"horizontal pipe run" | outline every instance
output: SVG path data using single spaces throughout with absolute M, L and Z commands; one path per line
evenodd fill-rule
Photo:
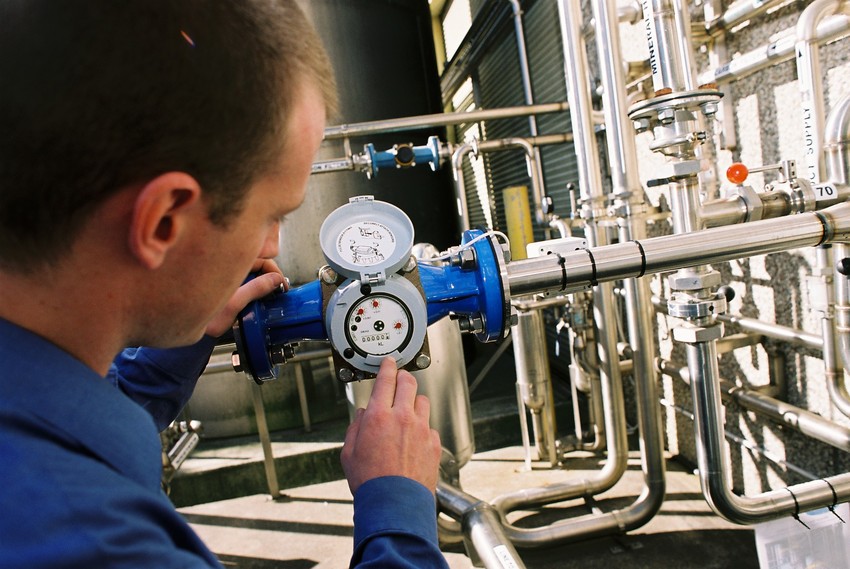
M 706 264 L 818 245 L 833 241 L 846 241 L 850 235 L 850 204 L 844 203 L 813 213 L 806 213 L 775 220 L 768 220 L 677 235 L 672 235 L 591 248 L 568 253 L 511 262 L 507 267 L 509 288 L 513 297 L 543 292 L 575 292 L 602 282 Z
M 741 387 L 728 380 L 720 379 L 721 398 L 725 401 L 733 401 L 743 408 L 757 413 L 781 425 L 789 427 L 806 436 L 846 452 L 850 452 L 850 429 L 814 413 L 768 396 L 758 391 Z M 666 360 L 661 360 L 658 365 L 662 372 L 668 375 L 680 378 L 690 384 L 688 368 Z
M 745 331 L 759 334 L 769 338 L 782 341 L 796 346 L 818 350 L 823 350 L 823 341 L 820 336 L 797 329 L 755 319 L 731 314 L 718 314 L 716 319 L 722 322 L 734 324 Z M 651 301 L 657 311 L 667 314 L 667 299 L 654 296 Z
M 707 70 L 699 75 L 698 80 L 700 84 L 731 82 L 742 78 L 766 68 L 795 58 L 795 47 L 796 39 L 793 30 L 789 30 L 786 35 L 767 45 L 747 52 L 716 68 Z M 816 37 L 819 44 L 829 43 L 850 34 L 850 18 L 845 15 L 835 15 L 825 19 L 817 26 Z
M 751 19 L 756 17 L 781 4 L 785 3 L 789 0 L 739 0 L 728 7 L 722 16 L 711 22 L 707 23 L 706 27 L 709 34 L 715 34 L 725 31 L 727 32 L 739 25 Z
M 387 133 L 465 123 L 562 112 L 569 111 L 569 105 L 565 102 L 552 103 L 465 112 L 431 114 L 400 118 L 339 125 L 327 127 L 323 133 L 326 140 L 338 139 L 382 133 Z
M 749 450 L 758 456 L 763 457 L 789 472 L 793 472 L 805 479 L 810 480 L 815 480 L 819 478 L 816 475 L 792 463 L 790 463 L 776 456 L 764 448 L 755 444 L 750 441 L 736 435 L 728 430 L 724 430 L 726 439 L 740 446 Z M 693 413 L 665 399 L 661 399 L 662 406 L 672 410 L 694 421 Z

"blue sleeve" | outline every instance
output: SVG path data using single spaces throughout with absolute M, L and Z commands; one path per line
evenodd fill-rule
M 438 546 L 435 498 L 429 490 L 419 483 L 403 477 L 383 477 L 368 481 L 359 488 L 354 497 L 354 552 L 350 566 L 360 568 L 408 568 L 412 569 L 435 568 L 448 568 L 448 564 Z
M 209 360 L 216 342 L 215 338 L 205 336 L 202 340 L 191 346 L 169 349 L 158 349 L 142 347 L 125 349 L 114 361 L 107 375 L 107 379 L 151 414 L 158 429 L 163 430 L 177 417 L 193 393 L 197 381 Z

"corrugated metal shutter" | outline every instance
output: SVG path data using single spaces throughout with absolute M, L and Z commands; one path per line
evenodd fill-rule
M 523 18 L 532 85 L 535 102 L 553 102 L 566 100 L 562 45 L 561 41 L 557 5 L 554 0 L 539 0 L 528 4 Z M 524 100 L 515 32 L 511 23 L 495 41 L 493 46 L 481 59 L 473 76 L 476 100 L 481 108 L 495 108 L 523 105 Z M 505 215 L 502 196 L 502 189 L 516 185 L 529 185 L 525 156 L 521 150 L 507 150 L 484 154 L 489 193 L 494 209 L 494 229 L 505 230 Z M 563 144 L 541 148 L 546 193 L 553 198 L 556 212 L 562 216 L 569 216 L 569 199 L 566 189 L 567 182 L 576 181 L 577 173 L 572 145 Z M 528 119 L 524 117 L 488 122 L 483 136 L 489 140 L 530 134 Z M 539 134 L 570 132 L 568 113 L 540 116 L 537 120 Z M 474 179 L 466 178 L 469 204 L 478 203 Z M 481 225 L 483 218 L 480 212 L 470 211 L 473 226 Z M 482 3 L 472 2 L 473 14 Z M 538 228 L 536 238 L 542 238 L 542 230 Z M 458 133 L 458 139 L 462 139 L 462 133 Z

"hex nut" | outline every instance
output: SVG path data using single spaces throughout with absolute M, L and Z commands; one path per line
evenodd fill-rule
M 723 336 L 724 328 L 722 322 L 712 326 L 706 327 L 680 326 L 672 329 L 674 340 L 685 343 L 695 343 L 706 342 L 719 339 Z
M 679 271 L 668 276 L 668 285 L 675 291 L 687 291 L 698 290 L 717 287 L 722 283 L 720 272 L 714 271 L 702 274 Z

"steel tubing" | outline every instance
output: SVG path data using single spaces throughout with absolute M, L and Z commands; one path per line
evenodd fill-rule
M 705 264 L 731 260 L 850 239 L 850 203 L 842 203 L 818 212 L 800 214 L 781 219 L 766 220 L 740 225 L 709 229 L 686 234 L 665 236 L 581 250 L 558 256 L 554 255 L 512 262 L 507 266 L 509 287 L 513 296 L 559 291 L 574 292 L 601 282 Z
M 850 281 L 847 276 L 840 274 L 834 274 L 835 301 L 835 330 L 839 346 L 839 350 L 845 373 L 837 374 L 827 378 L 827 386 L 830 398 L 838 410 L 846 416 L 850 416 L 850 395 L 847 390 L 846 384 L 847 380 L 846 370 L 850 370 Z M 835 254 L 836 264 L 840 263 L 850 252 L 844 243 L 835 247 Z
M 650 65 L 653 78 L 653 85 L 655 92 L 674 92 L 691 91 L 696 88 L 692 74 L 694 67 L 688 40 L 690 36 L 690 23 L 687 8 L 681 0 L 643 0 L 645 30 L 649 49 Z
M 524 569 L 525 566 L 503 529 L 496 511 L 488 504 L 444 482 L 438 482 L 436 495 L 441 510 L 460 522 L 465 537 L 471 544 L 486 569 L 502 569 L 509 567 Z
M 463 112 L 434 114 L 339 125 L 327 127 L 324 132 L 325 140 L 339 139 L 383 133 L 388 133 L 458 124 L 536 115 L 569 111 L 569 105 L 565 102 L 557 102 L 525 106 L 521 106 Z
M 536 159 L 535 146 L 569 142 L 573 137 L 569 134 L 552 134 L 523 139 L 518 137 L 465 143 L 457 146 L 452 154 L 452 166 L 454 174 L 455 188 L 458 212 L 462 230 L 469 229 L 468 207 L 465 189 L 465 182 L 462 167 L 463 161 L 467 154 L 485 152 L 508 150 L 514 148 L 520 148 L 525 151 L 528 162 L 532 193 L 534 197 L 535 207 L 543 202 L 543 195 L 541 163 Z
M 826 163 L 828 179 L 838 184 L 850 184 L 850 94 L 841 99 L 831 111 L 827 119 L 825 130 L 824 148 L 826 152 Z
M 731 82 L 742 78 L 766 68 L 789 60 L 795 57 L 795 49 L 796 39 L 792 29 L 788 34 L 768 44 L 745 53 L 716 68 L 707 70 L 701 73 L 697 79 L 700 84 Z M 850 18 L 842 14 L 826 18 L 817 25 L 815 37 L 815 41 L 820 45 L 830 42 L 845 36 L 850 32 Z
M 807 179 L 814 184 L 823 180 L 825 176 L 825 159 L 823 147 L 825 107 L 823 89 L 823 83 L 818 52 L 817 27 L 823 19 L 845 9 L 843 0 L 816 0 L 803 11 L 797 25 L 796 42 L 795 46 L 798 77 L 800 87 L 803 118 L 804 142 L 806 149 L 806 157 Z
M 708 33 L 713 34 L 724 31 L 728 31 L 746 21 L 758 16 L 779 5 L 788 0 L 739 0 L 728 7 L 721 17 L 707 24 L 707 29 Z
M 694 422 L 698 447 L 697 452 L 701 484 L 706 500 L 717 514 L 735 523 L 752 524 L 829 506 L 850 500 L 850 473 L 843 474 L 770 491 L 754 496 L 738 496 L 731 491 L 727 479 L 730 469 L 724 445 L 723 420 L 716 347 L 714 342 L 686 343 L 688 363 L 694 406 Z

